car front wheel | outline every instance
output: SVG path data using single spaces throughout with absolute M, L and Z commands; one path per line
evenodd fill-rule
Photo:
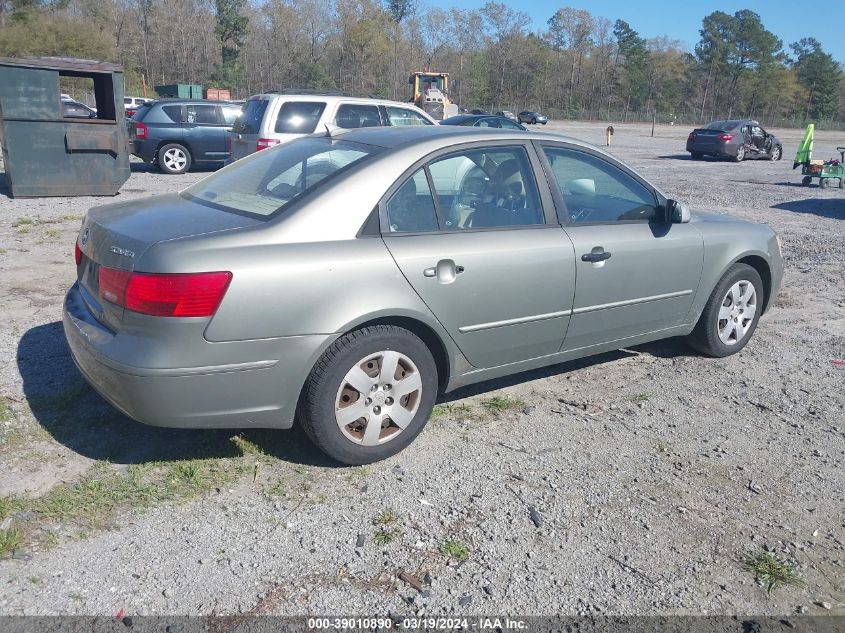
M 180 174 L 185 172 L 190 168 L 192 161 L 191 155 L 187 148 L 177 143 L 173 143 L 162 146 L 158 153 L 158 166 L 165 172 L 171 174 Z
M 410 331 L 395 326 L 378 325 L 362 328 L 342 336 L 329 347 L 314 367 L 304 387 L 298 412 L 298 419 L 306 433 L 318 448 L 337 461 L 352 465 L 367 464 L 390 457 L 407 447 L 424 428 L 436 400 L 438 388 L 437 368 L 432 355 L 426 344 Z
M 782 155 L 782 150 L 781 146 L 778 145 L 774 147 L 770 156 L 770 160 L 775 161 L 777 161 L 781 159 Z
M 762 281 L 758 272 L 751 266 L 739 263 L 732 265 L 713 290 L 694 330 L 688 339 L 691 345 L 703 353 L 715 357 L 724 357 L 737 353 L 747 344 L 756 328 L 764 302 L 764 293 Z

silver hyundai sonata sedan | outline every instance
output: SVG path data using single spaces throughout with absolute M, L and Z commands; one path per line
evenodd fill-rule
M 94 388 L 122 412 L 146 424 L 177 427 L 290 427 L 297 419 L 318 447 L 340 462 L 362 465 L 398 453 L 420 433 L 439 394 L 464 385 L 666 337 L 685 336 L 701 352 L 721 358 L 744 348 L 781 283 L 782 263 L 778 239 L 772 229 L 723 216 L 693 215 L 629 168 L 593 146 L 553 134 L 446 127 L 366 129 L 309 137 L 252 155 L 213 174 L 180 193 L 98 207 L 88 212 L 75 245 L 78 280 L 67 294 L 63 314 L 65 332 L 76 364 Z

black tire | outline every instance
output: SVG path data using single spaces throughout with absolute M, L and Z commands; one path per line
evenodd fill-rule
M 717 284 L 711 294 L 695 328 L 687 339 L 690 345 L 702 353 L 714 357 L 725 357 L 741 351 L 753 335 L 760 317 L 762 309 L 765 303 L 764 288 L 760 275 L 754 268 L 748 265 L 737 263 L 730 267 Z M 719 323 L 719 311 L 723 306 L 723 302 L 728 299 L 727 294 L 733 285 L 742 281 L 750 282 L 754 287 L 756 295 L 756 309 L 749 326 L 742 338 L 730 345 L 725 343 L 720 339 L 718 331 Z
M 172 143 L 162 146 L 159 150 L 157 156 L 157 164 L 162 171 L 169 174 L 181 174 L 187 171 L 190 167 L 192 163 L 192 157 L 190 152 L 185 146 L 178 143 Z
M 699 152 L 691 152 L 691 158 L 695 160 L 699 160 L 703 159 L 703 154 Z
M 537 124 L 537 120 L 536 118 L 532 118 L 531 123 L 535 125 Z
M 827 178 L 820 178 L 819 181 L 819 187 L 822 189 L 826 189 L 829 187 L 829 183 Z
M 803 186 L 808 186 L 810 185 L 812 181 L 812 177 L 810 176 L 804 176 L 801 182 Z
M 411 332 L 395 326 L 377 325 L 362 328 L 341 336 L 324 353 L 315 365 L 304 386 L 297 412 L 297 419 L 313 443 L 328 456 L 344 464 L 359 465 L 380 461 L 398 453 L 410 444 L 423 429 L 429 418 L 438 394 L 438 373 L 432 353 L 421 339 Z M 335 416 L 336 401 L 347 374 L 359 361 L 382 351 L 397 351 L 412 361 L 420 374 L 421 388 L 416 413 L 406 427 L 385 443 L 369 446 L 365 446 L 350 439 L 340 427 Z
M 777 161 L 781 160 L 782 156 L 782 148 L 780 145 L 776 145 L 773 150 L 769 157 L 773 161 Z
M 745 157 L 745 148 L 744 146 L 740 146 L 737 151 L 737 155 L 732 158 L 736 162 L 742 162 L 742 161 Z

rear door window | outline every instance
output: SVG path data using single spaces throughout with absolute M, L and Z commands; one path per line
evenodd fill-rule
M 420 169 L 404 183 L 399 188 L 391 197 L 386 206 L 390 233 L 410 233 L 434 231 L 438 229 L 438 222 L 432 195 L 425 169 Z
M 226 125 L 233 125 L 241 113 L 241 109 L 236 106 L 223 106 L 221 109 L 223 121 Z
M 387 118 L 391 126 L 427 125 L 434 125 L 428 120 L 419 113 L 409 109 L 405 108 L 390 106 L 386 106 Z
M 289 101 L 282 104 L 276 122 L 275 133 L 286 133 L 309 134 L 314 132 L 326 106 L 326 102 L 311 102 Z
M 381 126 L 381 121 L 377 106 L 361 104 L 343 104 L 338 107 L 335 119 L 335 123 L 338 127 L 346 129 Z
M 241 134 L 258 134 L 269 101 L 262 99 L 255 99 L 247 101 L 242 111 L 235 122 L 233 128 L 233 132 Z
M 215 125 L 220 124 L 219 106 L 211 105 L 191 104 L 186 106 L 186 122 L 190 124 L 207 125 Z

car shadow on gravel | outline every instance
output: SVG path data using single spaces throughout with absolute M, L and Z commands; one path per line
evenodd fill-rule
M 0 172 L 0 195 L 11 199 L 11 193 L 9 188 L 7 184 L 6 176 L 5 172 Z
M 133 173 L 149 173 L 167 175 L 154 164 L 137 161 L 130 161 L 130 171 Z M 201 173 L 217 171 L 222 168 L 223 164 L 214 162 L 208 163 L 194 163 L 189 169 L 187 173 Z
M 646 354 L 662 358 L 673 358 L 699 355 L 687 345 L 682 338 L 676 337 L 653 342 L 570 361 L 490 380 L 460 388 L 450 393 L 441 395 L 437 402 L 445 403 L 517 385 L 523 383 L 563 374 L 573 371 Z
M 785 202 L 773 205 L 769 208 L 784 210 L 804 214 L 811 214 L 832 219 L 845 219 L 845 198 L 841 199 L 830 198 L 824 199 L 819 199 L 809 199 Z
M 140 464 L 148 462 L 238 457 L 242 454 L 231 438 L 240 435 L 269 455 L 284 461 L 311 466 L 339 466 L 316 449 L 298 427 L 290 430 L 246 429 L 197 430 L 154 427 L 135 422 L 112 407 L 87 384 L 73 362 L 65 339 L 61 321 L 31 328 L 22 336 L 17 349 L 17 365 L 23 380 L 24 393 L 31 412 L 38 424 L 56 441 L 77 453 L 93 460 L 106 460 L 115 464 Z

